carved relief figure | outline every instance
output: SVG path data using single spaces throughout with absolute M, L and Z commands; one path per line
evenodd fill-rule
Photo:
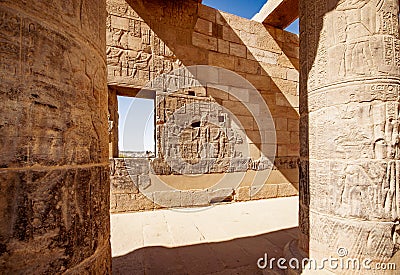
M 357 74 L 362 75 L 369 71 L 373 74 L 374 65 L 368 37 L 373 34 L 373 30 L 371 28 L 362 16 L 363 9 L 368 8 L 367 4 L 372 1 L 360 0 L 356 0 L 352 1 L 340 1 L 337 7 L 337 11 L 343 11 L 343 25 L 347 26 L 342 32 L 337 34 L 337 39 L 346 42 L 344 49 L 344 57 L 341 64 L 339 74 L 341 76 L 345 76 L 349 74 Z

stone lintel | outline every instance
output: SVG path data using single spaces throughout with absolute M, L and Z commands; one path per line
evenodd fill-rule
M 272 26 L 283 29 L 290 25 L 294 21 L 299 17 L 299 4 L 298 0 L 268 0 L 266 4 L 261 8 L 260 12 L 255 15 L 252 19 L 253 20 Z
M 108 84 L 109 88 L 115 89 L 118 96 L 135 97 L 143 98 L 148 99 L 155 99 L 155 91 L 153 90 L 147 89 L 149 90 L 144 89 L 127 87 L 118 85 L 109 85 Z

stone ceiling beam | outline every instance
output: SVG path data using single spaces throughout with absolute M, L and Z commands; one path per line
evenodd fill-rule
M 253 20 L 272 26 L 283 29 L 290 25 L 294 21 L 299 17 L 299 4 L 298 0 L 268 0 L 266 4 L 261 8 L 260 12 L 256 14 L 253 18 Z

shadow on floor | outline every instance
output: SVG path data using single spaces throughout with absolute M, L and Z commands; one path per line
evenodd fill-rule
M 122 256 L 116 257 L 112 259 L 113 274 L 119 274 L 123 275 L 128 274 L 167 274 L 171 275 L 180 274 L 238 274 L 242 275 L 251 274 L 262 274 L 262 270 L 257 267 L 257 260 L 262 257 L 267 253 L 269 259 L 283 257 L 283 250 L 285 245 L 290 241 L 297 238 L 298 234 L 298 227 L 295 227 L 259 235 L 235 239 L 228 241 L 209 243 L 205 243 L 171 248 L 158 246 L 148 247 L 141 248 Z M 267 270 L 266 274 L 284 274 L 284 272 L 276 268 L 273 270 Z

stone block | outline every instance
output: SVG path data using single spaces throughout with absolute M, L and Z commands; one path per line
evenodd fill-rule
M 241 58 L 236 57 L 235 60 L 235 71 L 237 71 L 252 74 L 258 74 L 261 72 L 261 68 L 258 62 L 247 59 Z
M 250 157 L 254 160 L 259 159 L 261 156 L 261 152 L 260 148 L 259 148 L 254 144 L 249 144 L 249 149 Z
M 255 187 L 251 187 L 251 199 L 254 200 L 262 199 L 275 198 L 278 196 L 278 185 L 274 184 L 266 184 L 262 186 L 262 187 L 256 194 L 252 194 L 259 188 Z
M 278 61 L 280 54 L 273 52 L 268 51 L 266 50 L 260 49 L 253 47 L 247 47 L 247 58 L 253 60 L 255 60 L 261 63 L 276 65 Z
M 235 201 L 246 201 L 250 200 L 250 187 L 248 186 L 243 186 L 245 187 L 240 187 L 235 190 L 236 192 L 235 197 Z
M 299 69 L 299 60 L 295 58 L 289 57 L 284 54 L 278 56 L 277 64 L 280 66 L 287 68 Z
M 249 102 L 250 100 L 250 93 L 254 91 L 252 91 L 244 88 L 230 87 L 229 88 L 229 92 L 230 90 L 229 96 L 229 100 L 236 101 L 245 102 Z M 246 105 L 247 107 L 247 104 Z
M 290 43 L 298 46 L 299 44 L 299 36 L 297 34 L 287 31 L 283 31 L 283 35 L 286 43 Z
M 112 194 L 117 193 L 137 193 L 138 191 L 137 185 L 138 183 L 138 176 L 136 175 L 129 175 L 121 176 L 115 175 L 110 177 L 110 182 L 111 192 Z
M 275 129 L 281 131 L 287 131 L 288 129 L 288 120 L 285 118 L 275 118 L 274 121 L 275 125 Z
M 218 11 L 210 7 L 205 5 L 199 4 L 198 13 L 198 15 L 199 17 L 212 22 L 215 22 L 216 18 L 216 14 Z
M 283 44 L 283 52 L 289 57 L 295 58 L 298 59 L 299 57 L 299 46 L 292 44 L 285 44 L 287 43 Z
M 181 205 L 181 191 L 175 191 L 162 191 L 154 192 L 154 202 L 159 205 L 165 207 L 169 208 L 170 207 L 180 207 Z
M 111 16 L 111 23 L 113 27 L 114 28 L 127 31 L 129 30 L 129 20 L 128 18 L 112 15 Z
M 115 211 L 118 212 L 123 212 L 136 211 L 138 210 L 135 194 L 116 194 L 116 207 Z
M 202 206 L 209 205 L 208 195 L 206 191 L 207 190 L 197 190 L 193 191 L 193 206 Z
M 205 35 L 200 33 L 194 32 L 192 35 L 192 44 L 195 46 L 209 50 L 217 51 L 218 47 L 217 40 L 217 38 Z
M 286 75 L 286 79 L 289 80 L 297 82 L 299 81 L 299 74 L 298 70 L 294 69 L 288 69 Z
M 278 145 L 281 144 L 290 144 L 290 132 L 286 130 L 285 131 L 279 130 L 277 130 L 276 133 L 276 140 Z
M 193 206 L 193 191 L 189 190 L 182 190 L 181 193 L 181 206 L 184 207 L 189 207 Z
M 233 43 L 231 42 L 229 43 L 230 47 L 230 54 L 236 56 L 246 58 L 247 50 L 245 45 L 241 44 Z
M 235 66 L 235 58 L 232 56 L 225 54 L 216 53 L 212 52 L 209 52 L 209 54 L 208 65 L 212 66 L 216 66 L 231 70 L 234 70 Z
M 240 31 L 250 32 L 250 25 L 251 21 L 239 16 L 232 14 L 224 12 L 220 12 L 220 17 L 219 19 L 217 15 L 218 22 L 224 23 L 223 22 L 225 21 L 230 28 Z
M 290 132 L 290 143 L 293 144 L 299 144 L 299 132 Z
M 300 149 L 300 145 L 299 143 L 295 144 L 297 143 L 293 144 L 289 144 L 287 147 L 287 156 L 299 156 Z
M 226 13 L 222 13 L 219 11 L 217 11 L 216 16 L 216 23 L 223 26 L 227 26 L 229 25 L 227 20 L 225 19 L 224 14 Z
M 198 18 L 196 22 L 196 24 L 194 28 L 197 32 L 210 36 L 212 36 L 213 32 L 213 26 L 212 22 L 205 20 L 201 18 Z
M 223 26 L 223 37 L 221 37 L 225 40 L 239 44 L 241 44 L 243 43 L 239 37 L 237 32 L 234 31 L 231 27 L 227 26 Z
M 253 144 L 259 145 L 261 143 L 261 139 L 260 132 L 258 131 L 246 130 L 246 134 L 249 140 L 249 143 L 255 143 Z
M 114 159 L 115 161 L 115 169 L 126 169 L 129 174 L 134 175 L 148 174 L 149 172 L 149 160 L 145 158 L 120 158 L 118 159 Z
M 208 198 L 208 202 L 211 203 L 217 203 L 227 201 L 231 201 L 233 200 L 233 196 L 234 190 L 231 188 L 222 188 L 217 190 L 211 189 L 207 190 Z
M 229 90 L 227 86 L 214 84 L 210 83 L 212 84 L 207 84 L 207 95 L 210 96 L 215 99 L 218 98 L 224 100 L 228 100 L 229 98 L 229 94 L 226 92 L 224 91 Z
M 111 211 L 114 210 L 118 209 L 117 208 L 117 196 L 114 194 L 110 194 L 110 207 Z
M 295 132 L 299 131 L 299 119 L 288 119 L 288 130 L 291 131 L 295 131 Z
M 246 107 L 240 102 L 239 101 L 223 100 L 222 105 L 230 111 L 235 115 L 245 115 L 249 116 L 250 114 L 250 113 Z
M 264 62 L 260 62 L 260 64 L 265 73 L 265 75 L 269 76 L 274 79 L 277 78 L 282 79 L 286 79 L 287 73 L 287 68 L 285 68 L 275 64 L 266 63 Z
M 281 145 L 278 144 L 277 149 L 277 156 L 287 156 L 288 148 L 287 149 L 287 144 Z
M 282 184 L 278 184 L 278 194 L 277 192 L 278 197 L 282 197 L 297 196 L 298 194 L 298 190 L 290 183 L 280 183 Z
M 222 39 L 218 39 L 218 52 L 222 53 L 229 54 L 230 49 L 229 44 L 231 42 Z
M 154 198 L 153 197 L 153 193 L 146 193 L 146 195 L 144 195 L 141 193 L 135 195 L 135 199 L 136 209 L 140 211 L 144 211 L 153 210 L 155 207 L 155 203 L 153 202 Z
M 292 106 L 287 99 L 287 97 L 281 93 L 276 93 L 276 105 L 280 106 L 291 107 L 292 107 Z
M 254 120 L 252 116 L 246 116 L 236 115 L 236 117 L 242 125 L 243 129 L 248 130 L 253 130 L 254 128 Z
M 223 35 L 223 26 L 218 24 L 213 23 L 212 26 L 212 36 L 213 36 L 219 39 L 222 39 Z
M 140 190 L 142 190 L 146 189 L 151 186 L 151 180 L 149 175 L 139 175 L 138 178 L 138 186 Z
M 267 76 L 263 76 L 251 74 L 246 74 L 246 79 L 258 90 L 270 90 L 271 84 L 271 78 Z
M 207 87 L 209 86 L 213 86 L 218 85 L 219 75 L 219 69 L 217 68 L 212 67 L 208 66 L 201 66 L 197 68 L 197 72 L 196 76 L 203 82 L 204 81 L 202 80 L 207 81 Z M 205 97 L 205 90 L 204 88 L 204 92 L 202 88 L 202 92 Z M 198 96 L 201 94 L 197 93 L 195 94 Z

